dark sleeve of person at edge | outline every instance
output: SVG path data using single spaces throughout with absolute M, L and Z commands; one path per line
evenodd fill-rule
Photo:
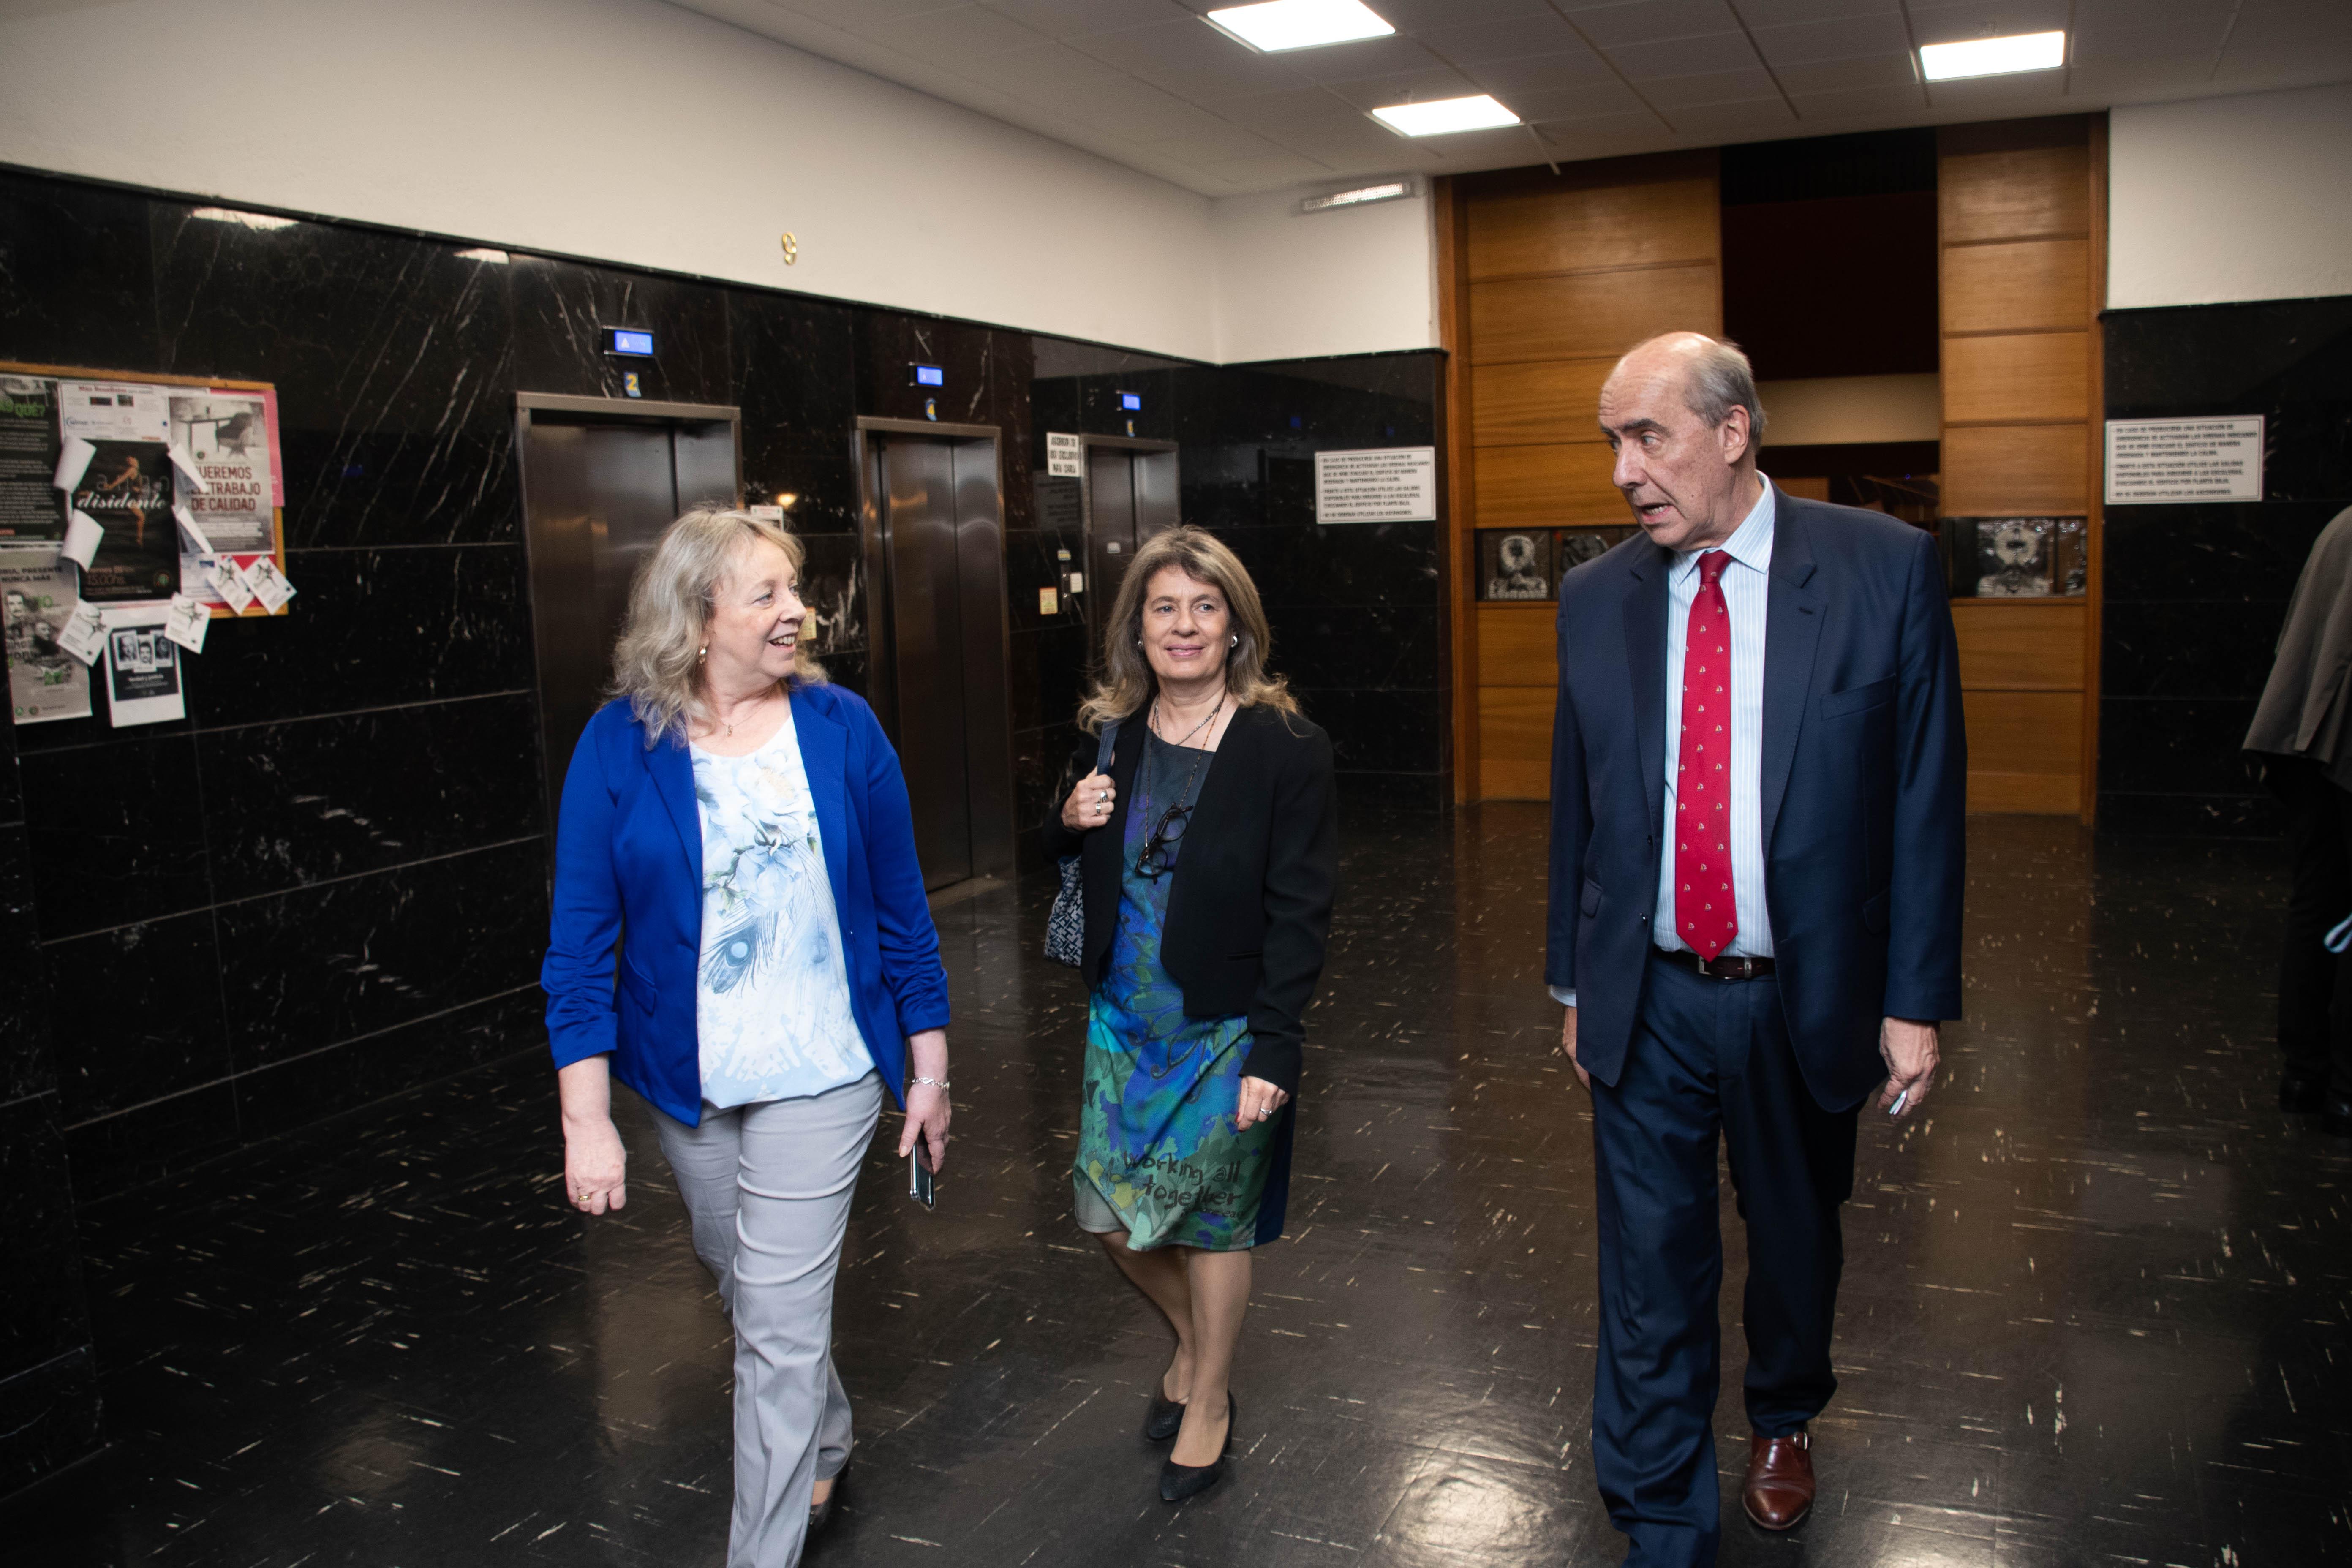
M 2291 599 L 2266 685 L 2243 745 L 2250 764 L 2286 814 L 2293 874 L 2279 963 L 2277 1041 L 2283 1057 L 2278 1101 L 2284 1111 L 2321 1114 L 2325 1131 L 2352 1136 L 2352 956 L 2329 950 L 2327 936 L 2352 913 L 2352 508 L 2336 515 L 2317 537 Z
M 1246 1072 L 1296 1097 L 1301 1071 L 1305 1015 L 1324 963 L 1338 867 L 1337 809 L 1331 743 L 1319 726 L 1261 705 L 1241 710 L 1224 737 L 1183 838 L 1161 951 L 1162 963 L 1183 989 L 1186 1016 L 1209 1018 L 1246 1013 L 1252 1036 Z M 1121 727 L 1109 773 L 1121 807 L 1105 827 L 1074 835 L 1061 823 L 1060 810 L 1076 781 L 1093 770 L 1097 741 L 1086 736 L 1064 773 L 1043 828 L 1043 846 L 1051 856 L 1083 855 L 1087 937 L 1081 971 L 1090 989 L 1100 983 L 1116 923 L 1128 801 L 1142 744 L 1144 727 L 1132 720 Z

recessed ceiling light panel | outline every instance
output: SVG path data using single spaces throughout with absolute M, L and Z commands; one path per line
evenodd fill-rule
M 1518 116 L 1490 95 L 1482 94 L 1448 100 L 1394 105 L 1372 110 L 1371 114 L 1392 130 L 1408 136 L 1426 136 L 1522 124 Z
M 2066 35 L 2062 30 L 2033 34 L 1925 45 L 1919 50 L 1923 76 L 1929 81 L 1936 81 L 2056 68 L 2064 63 Z
M 1396 29 L 1358 0 L 1267 0 L 1264 3 L 1212 10 L 1204 18 L 1216 27 L 1260 52 L 1277 52 L 1392 35 Z

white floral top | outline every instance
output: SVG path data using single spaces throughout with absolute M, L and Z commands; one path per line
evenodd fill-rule
M 693 770 L 703 837 L 703 904 L 697 1012 L 702 1099 L 717 1108 L 812 1096 L 857 1080 L 875 1069 L 852 1011 L 845 956 L 814 807 L 790 712 L 776 735 L 749 756 L 725 757 L 693 749 Z

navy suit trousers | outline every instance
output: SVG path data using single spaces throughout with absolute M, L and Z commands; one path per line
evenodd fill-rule
M 1748 1350 L 1745 1400 L 1750 1431 L 1764 1437 L 1791 1435 L 1822 1411 L 1836 1388 L 1829 1353 L 1843 1256 L 1839 1207 L 1851 1194 L 1859 1107 L 1824 1111 L 1803 1085 L 1773 977 L 1723 982 L 1652 955 L 1635 1031 L 1617 1085 L 1593 1082 L 1599 1234 L 1600 1327 L 1592 1436 L 1597 1481 L 1614 1524 L 1632 1539 L 1632 1565 L 1713 1564 L 1719 1539 L 1718 1486 L 1712 1422 L 1720 1380 L 1717 1303 L 1723 1268 L 1717 1149 L 1722 1136 L 1749 1244 L 1743 1314 Z

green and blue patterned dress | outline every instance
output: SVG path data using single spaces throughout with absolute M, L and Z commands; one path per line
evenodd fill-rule
M 1188 800 L 1197 798 L 1211 753 L 1169 745 L 1148 731 L 1125 820 L 1119 909 L 1103 981 L 1092 994 L 1085 1063 L 1085 1098 L 1074 1176 L 1078 1223 L 1091 1230 L 1125 1229 L 1135 1251 L 1173 1245 L 1209 1250 L 1241 1250 L 1279 1237 L 1286 1193 L 1290 1111 L 1237 1130 L 1235 1111 L 1251 1042 L 1246 1017 L 1187 1018 L 1181 988 L 1160 965 L 1160 945 L 1173 870 L 1145 874 L 1136 863 L 1153 829 L 1200 763 Z M 1183 849 L 1180 837 L 1161 858 L 1171 862 Z

